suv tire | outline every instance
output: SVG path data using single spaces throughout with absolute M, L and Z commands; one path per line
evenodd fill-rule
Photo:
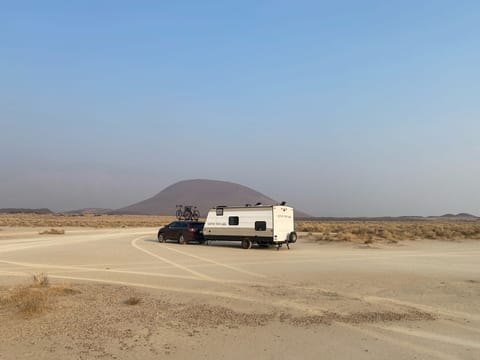
M 179 240 L 178 239 L 179 244 L 183 244 L 182 245 L 186 244 L 186 243 L 185 239 L 183 235 L 180 235 Z

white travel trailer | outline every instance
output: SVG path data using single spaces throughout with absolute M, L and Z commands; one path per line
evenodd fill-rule
M 243 249 L 248 249 L 255 243 L 261 246 L 266 247 L 270 245 L 276 245 L 278 249 L 284 244 L 295 243 L 297 239 L 297 235 L 294 228 L 294 208 L 283 205 L 268 205 L 250 206 L 218 206 L 209 210 L 203 232 L 206 241 L 241 241 Z

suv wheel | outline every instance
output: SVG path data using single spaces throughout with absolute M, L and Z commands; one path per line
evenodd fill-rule
M 165 238 L 164 238 L 163 234 L 159 234 L 158 237 L 158 241 L 161 243 L 165 242 Z
M 180 235 L 179 240 L 178 239 L 179 244 L 183 244 L 182 245 L 186 244 L 186 243 L 185 239 L 183 235 Z

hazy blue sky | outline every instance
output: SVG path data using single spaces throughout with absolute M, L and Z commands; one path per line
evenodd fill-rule
M 426 215 L 465 211 L 480 215 L 480 1 L 471 1 L 214 1 L 0 1 L 0 207 L 48 207 L 56 211 L 87 207 L 120 207 L 149 197 L 176 181 L 193 178 L 207 178 L 239 182 L 315 215 L 362 216 L 415 214 Z

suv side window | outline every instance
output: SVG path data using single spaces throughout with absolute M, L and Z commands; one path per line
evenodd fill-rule
M 188 228 L 188 223 L 182 222 L 180 222 L 178 227 L 184 229 Z

